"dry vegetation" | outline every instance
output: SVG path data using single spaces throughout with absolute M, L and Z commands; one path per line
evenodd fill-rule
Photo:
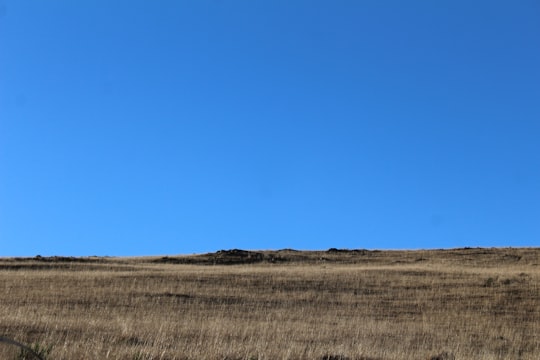
M 195 256 L 152 258 L 62 258 L 0 259 L 0 335 L 30 344 L 53 347 L 48 359 L 361 359 L 437 359 L 483 359 L 540 359 L 540 248 L 522 249 L 467 249 L 420 251 L 343 251 L 299 252 L 291 250 L 260 252 L 227 251 Z M 0 344 L 0 358 L 15 359 L 18 353 L 9 346 Z

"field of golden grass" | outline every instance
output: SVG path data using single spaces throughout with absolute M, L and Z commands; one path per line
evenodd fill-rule
M 540 359 L 540 248 L 514 248 L 494 249 L 467 248 L 454 250 L 401 251 L 331 250 L 306 252 L 290 250 L 253 252 L 234 250 L 201 255 L 135 258 L 66 258 L 60 257 L 0 258 L 0 336 L 40 347 L 52 347 L 47 359 L 314 359 L 318 360 L 343 359 Z M 22 358 L 14 346 L 0 343 L 0 359 Z

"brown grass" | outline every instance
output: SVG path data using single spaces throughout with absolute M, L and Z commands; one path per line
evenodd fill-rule
M 518 249 L 469 249 L 418 251 L 343 251 L 299 252 L 291 250 L 259 252 L 232 251 L 185 257 L 141 258 L 56 258 L 0 259 L 0 335 L 30 344 L 53 346 L 49 359 L 375 359 L 449 359 L 540 359 L 540 248 Z M 0 345 L 0 358 L 6 358 L 9 345 Z

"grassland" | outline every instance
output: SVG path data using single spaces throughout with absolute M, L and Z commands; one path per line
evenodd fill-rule
M 333 249 L 327 251 L 305 252 L 291 250 L 252 252 L 233 250 L 201 255 L 135 258 L 0 258 L 0 335 L 26 343 L 52 347 L 49 359 L 372 359 L 436 359 L 438 353 L 440 359 L 511 359 L 536 360 L 540 358 L 540 248 L 500 249 L 473 249 L 418 251 L 348 251 Z M 12 346 L 0 344 L 0 359 L 15 358 L 17 353 Z

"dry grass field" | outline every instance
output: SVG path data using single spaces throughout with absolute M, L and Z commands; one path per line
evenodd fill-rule
M 0 335 L 42 348 L 51 347 L 48 359 L 323 359 L 540 359 L 540 248 L 498 249 L 463 249 L 420 251 L 395 251 L 337 250 L 303 252 L 291 250 L 252 252 L 236 250 L 190 256 L 142 258 L 0 258 Z M 0 343 L 0 359 L 22 359 L 15 346 Z

